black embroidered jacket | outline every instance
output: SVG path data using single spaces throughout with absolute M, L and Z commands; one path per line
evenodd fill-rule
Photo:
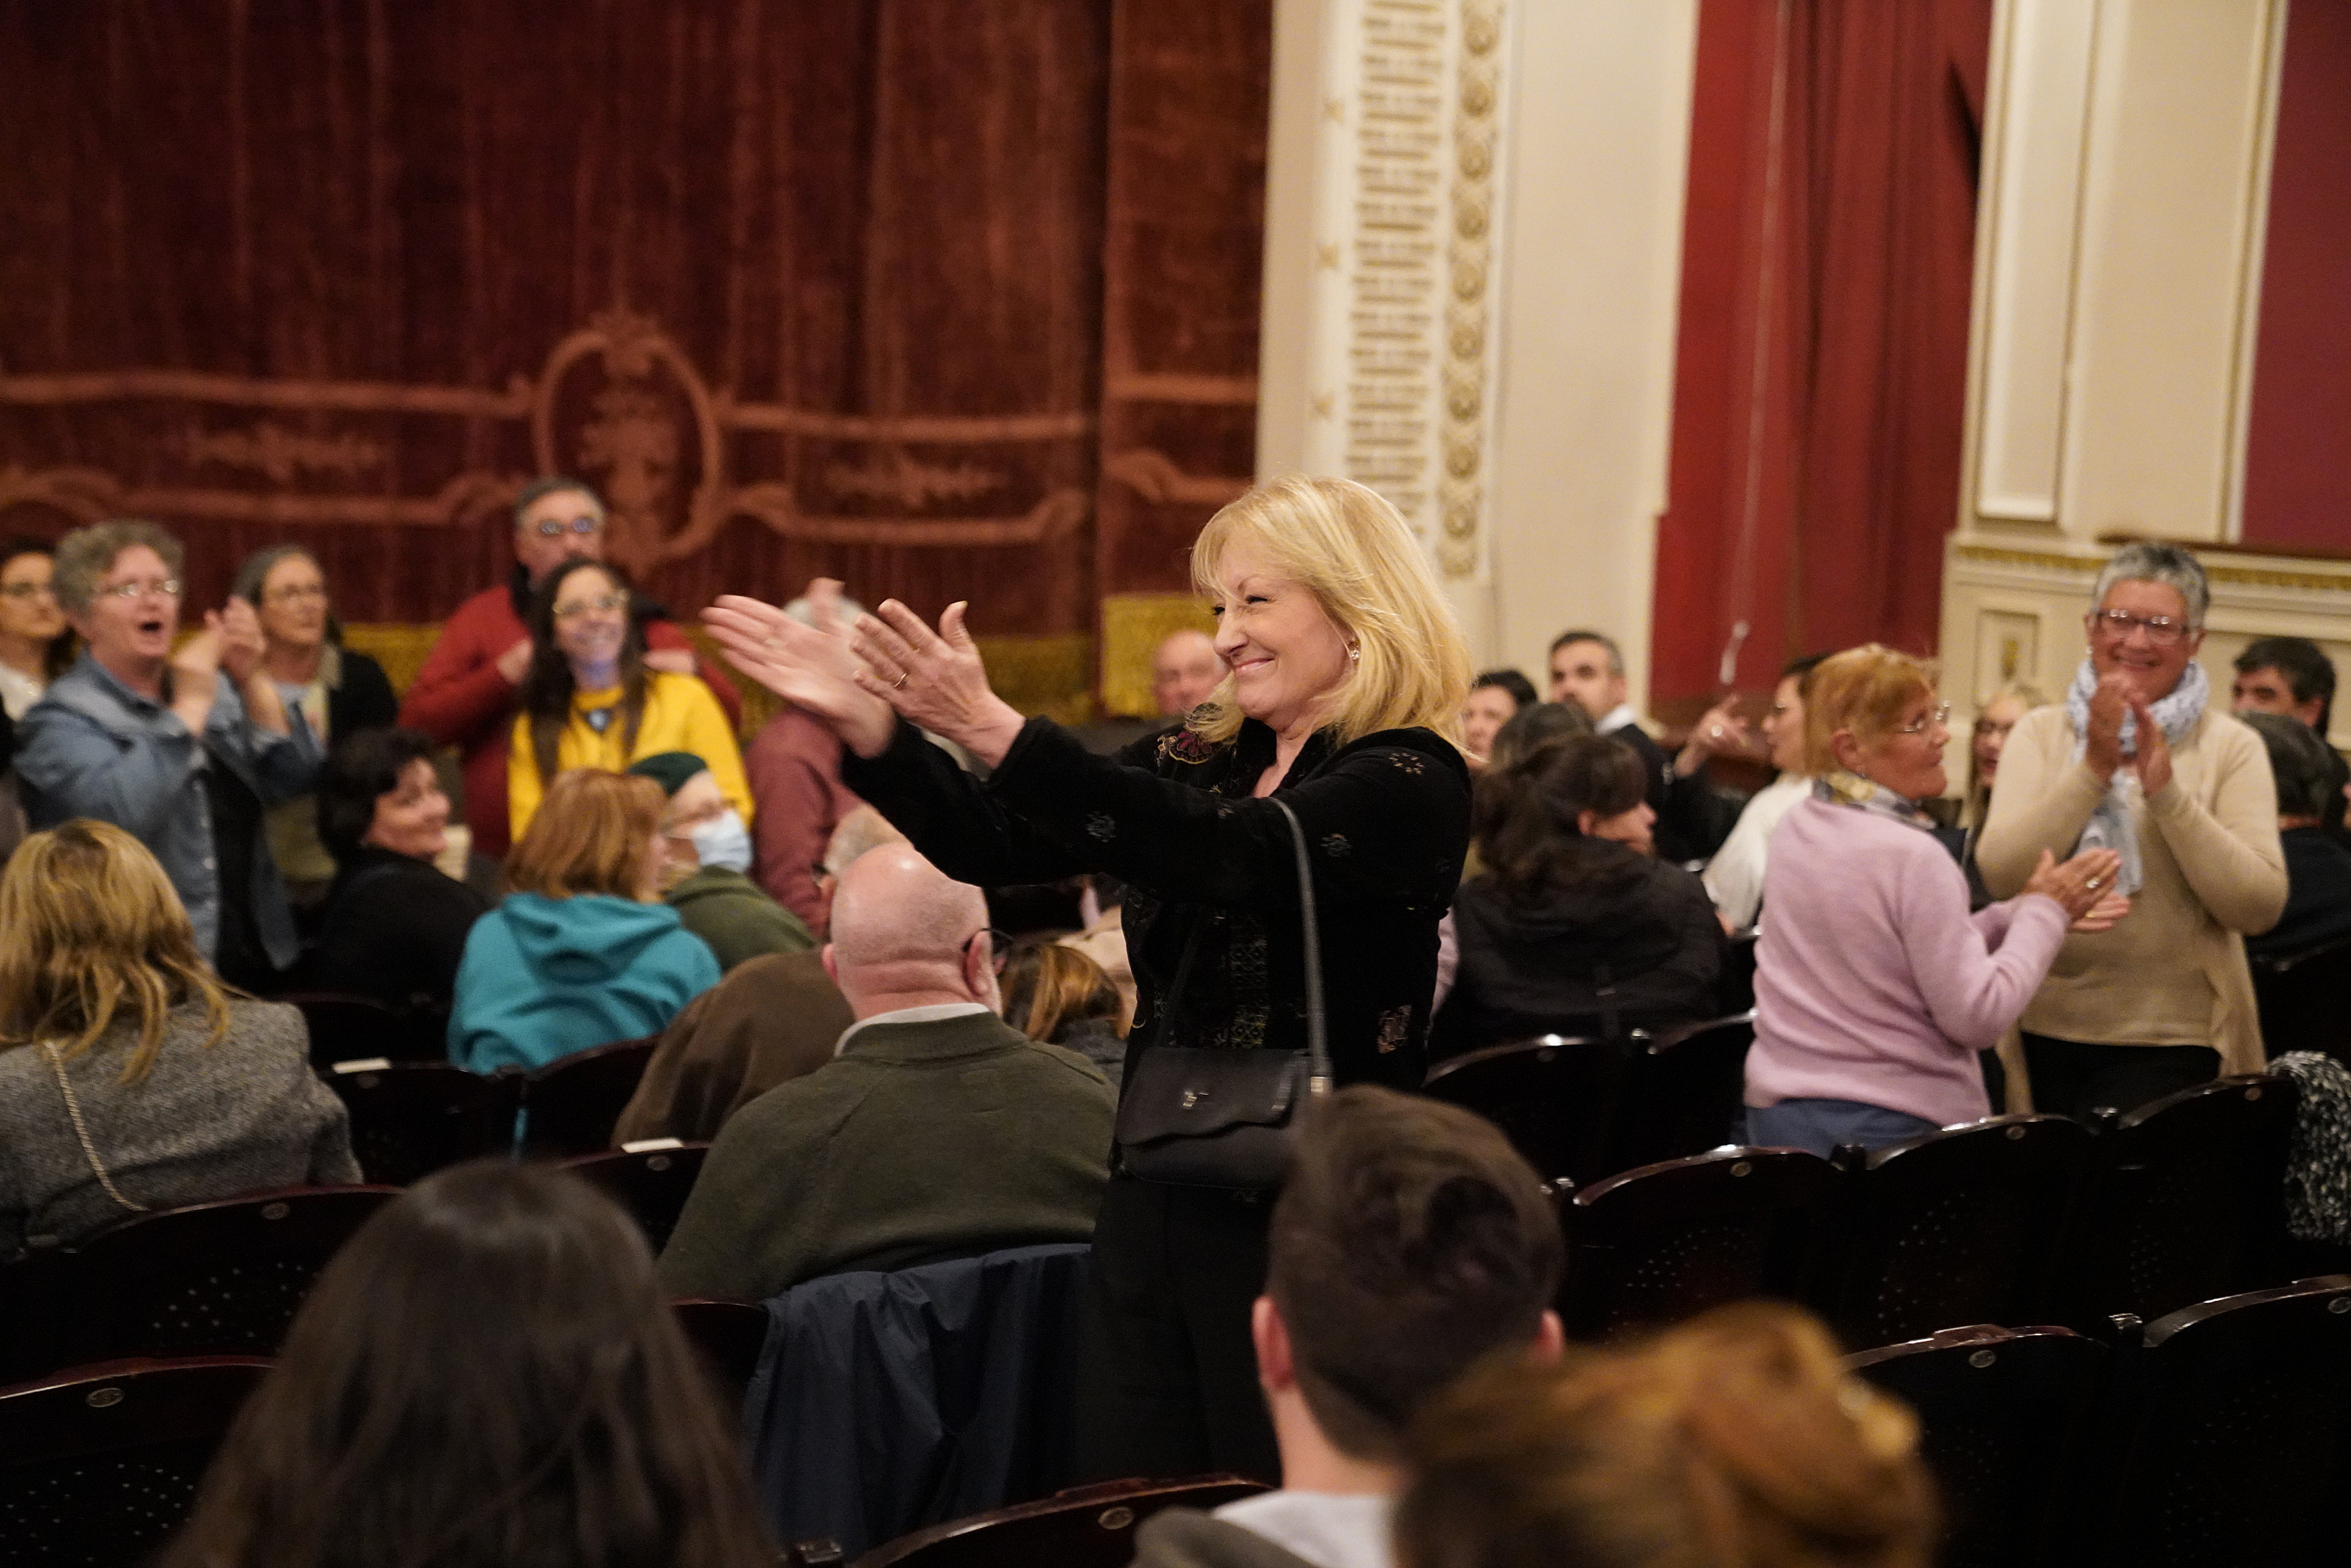
M 872 760 L 843 756 L 843 782 L 877 808 L 946 874 L 983 887 L 1048 881 L 1084 872 L 1107 873 L 1130 885 L 1123 920 L 1140 999 L 1129 1056 L 1154 1042 L 1299 1050 L 1305 1046 L 1302 940 L 1293 848 L 1281 813 L 1249 792 L 1275 753 L 1274 732 L 1252 719 L 1231 743 L 1212 746 L 1178 727 L 1134 743 L 1112 758 L 1093 756 L 1060 726 L 1032 718 L 991 778 L 982 785 L 903 721 L 887 750 Z M 1278 791 L 1305 829 L 1313 862 L 1332 1056 L 1336 1080 L 1417 1088 L 1423 1077 L 1439 924 L 1458 883 L 1468 838 L 1469 780 L 1458 751 L 1431 730 L 1410 728 L 1378 732 L 1340 748 L 1321 734 L 1307 743 Z M 1181 998 L 1168 996 L 1196 930 L 1196 943 Z

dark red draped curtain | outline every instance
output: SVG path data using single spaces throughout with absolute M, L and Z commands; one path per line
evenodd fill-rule
M 1758 688 L 1792 655 L 1871 640 L 1927 652 L 1937 638 L 1943 537 L 1955 523 L 1964 401 L 1976 181 L 1991 0 L 1701 0 L 1667 513 L 1661 521 L 1655 595 L 1652 697 L 1688 697 L 1715 688 L 1723 647 L 1746 625 L 1734 684 Z
M 290 538 L 320 553 L 348 620 L 429 621 L 506 569 L 505 506 L 522 479 L 553 468 L 597 481 L 616 507 L 615 549 L 681 611 L 726 588 L 780 593 L 820 570 L 928 611 L 969 596 L 982 632 L 1081 633 L 1092 623 L 1113 48 L 1113 0 L 27 0 L 0 16 L 0 526 L 47 531 L 120 511 L 162 517 L 190 540 L 194 593 L 214 598 L 246 550 Z M 1204 163 L 1261 158 L 1267 10 L 1249 3 L 1225 27 L 1160 26 L 1141 75 L 1217 81 L 1259 123 L 1180 116 Z M 1218 329 L 1245 319 L 1254 359 L 1256 276 L 1187 276 Z M 1225 221 L 1254 251 L 1261 203 Z

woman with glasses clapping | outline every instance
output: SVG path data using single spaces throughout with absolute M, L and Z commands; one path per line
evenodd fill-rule
M 1938 700 L 1928 664 L 1873 643 L 1832 656 L 1814 670 L 1805 698 L 1805 770 L 1815 778 L 1812 796 L 1788 810 L 1773 835 L 1766 868 L 1758 964 L 1755 1040 L 1746 1062 L 1747 1142 L 1829 1154 L 1841 1144 L 1877 1147 L 1991 1113 L 1978 1056 L 2011 1027 L 2041 984 L 2068 930 L 2104 931 L 2130 912 L 2113 886 L 2117 857 L 2111 849 L 2085 849 L 2060 865 L 2044 851 L 2016 897 L 1970 915 L 1966 879 L 1919 804 L 1944 792 L 1949 707 Z
M 344 648 L 322 570 L 317 559 L 299 546 L 277 546 L 256 551 L 239 569 L 231 595 L 254 607 L 263 641 L 262 668 L 290 713 L 298 713 L 324 755 L 336 742 L 361 729 L 394 724 L 399 706 L 384 670 L 372 657 Z M 266 820 L 271 850 L 296 906 L 310 909 L 322 901 L 336 873 L 336 862 L 319 837 L 315 798 L 308 795 L 273 806 Z
M 249 989 L 266 988 L 297 955 L 297 938 L 286 894 L 262 825 L 266 808 L 311 789 L 322 759 L 314 737 L 290 719 L 276 685 L 262 667 L 265 643 L 254 606 L 239 599 L 204 615 L 204 627 L 174 650 L 183 601 L 180 542 L 151 521 L 112 521 L 77 530 L 61 540 L 55 554 L 56 594 L 86 650 L 71 669 L 53 682 L 19 727 L 16 763 L 33 827 L 45 829 L 78 816 L 113 822 L 153 852 L 186 906 L 199 947 L 226 980 Z
M 714 694 L 697 676 L 648 666 L 644 627 L 632 613 L 632 585 L 619 566 L 574 557 L 550 570 L 533 595 L 528 625 L 531 656 L 521 684 L 508 752 L 508 818 L 517 842 L 528 831 L 549 780 L 561 771 L 582 768 L 619 773 L 643 758 L 667 752 L 688 752 L 705 760 L 724 796 L 748 825 L 756 813 L 734 731 Z
M 2252 729 L 2210 703 L 2210 681 L 2196 659 L 2210 595 L 2204 570 L 2186 549 L 2146 541 L 2123 547 L 2101 572 L 2085 622 L 2088 649 L 2062 704 L 2024 715 L 2009 736 L 1976 856 L 1986 883 L 1996 895 L 2022 885 L 2041 852 L 2104 846 L 2119 856 L 2118 885 L 2136 901 L 2132 916 L 2111 931 L 2072 937 L 2021 1023 L 2035 1110 L 2082 1116 L 2101 1106 L 2123 1112 L 2216 1075 L 2262 1071 L 2264 1058 L 2243 940 L 2277 922 L 2288 892 L 2272 776 L 2263 744 Z

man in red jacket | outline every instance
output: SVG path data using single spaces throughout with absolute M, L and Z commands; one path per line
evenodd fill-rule
M 507 754 L 518 691 L 533 653 L 525 619 L 531 591 L 555 567 L 574 555 L 601 560 L 605 546 L 606 508 L 593 488 L 581 481 L 553 476 L 535 481 L 522 490 L 515 507 L 515 570 L 507 583 L 475 593 L 449 616 L 402 706 L 401 722 L 461 751 L 466 819 L 476 852 L 501 859 L 509 848 Z M 660 606 L 641 598 L 632 611 L 644 626 L 648 667 L 702 676 L 738 728 L 741 721 L 740 696 L 730 681 L 712 665 L 698 663 L 692 644 Z

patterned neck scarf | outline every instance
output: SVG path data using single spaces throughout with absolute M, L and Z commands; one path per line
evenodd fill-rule
M 2143 884 L 2143 862 L 2131 808 L 2140 788 L 2136 773 L 2118 767 L 2074 850 L 2114 849 L 2121 858 L 2116 886 L 2123 894 L 2136 895 Z M 2191 660 L 2172 691 L 2150 706 L 2150 711 L 2170 746 L 2179 745 L 2199 724 L 2210 697 L 2210 681 L 2201 665 Z M 2085 756 L 2090 701 L 2099 682 L 2090 659 L 2085 658 L 2074 674 L 2065 699 L 2068 716 L 2076 736 L 2075 760 Z M 2137 757 L 2137 713 L 2126 710 L 2120 730 L 2122 755 L 2126 758 Z
M 1840 768 L 1832 770 L 1813 782 L 1813 799 L 1866 811 L 1921 831 L 1933 831 L 1935 821 L 1914 801 L 1862 775 Z

